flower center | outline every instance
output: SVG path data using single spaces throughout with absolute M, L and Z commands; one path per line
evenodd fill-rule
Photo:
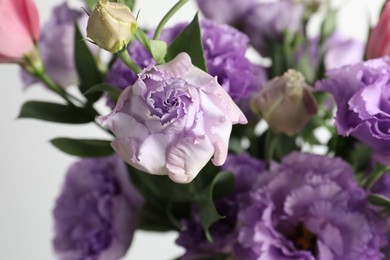
M 163 82 L 153 91 L 149 92 L 147 98 L 147 102 L 149 106 L 150 110 L 150 115 L 159 119 L 163 125 L 170 122 L 173 120 L 178 118 L 185 114 L 185 105 L 190 102 L 191 98 L 187 92 L 186 85 L 185 81 L 177 79 L 173 80 L 168 80 Z
M 316 245 L 317 238 L 315 234 L 312 233 L 301 224 L 300 224 L 296 226 L 294 230 L 290 235 L 286 236 L 290 241 L 292 241 L 297 250 L 302 250 L 309 251 L 314 255 L 316 255 L 317 250 Z

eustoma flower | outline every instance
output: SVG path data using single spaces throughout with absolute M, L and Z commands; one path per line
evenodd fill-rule
M 39 17 L 38 12 L 34 3 L 32 0 L 2 0 L 0 3 L 0 37 L 1 41 L 0 46 L 0 63 L 10 63 L 14 62 L 21 63 L 26 54 L 34 50 L 34 43 L 38 40 L 39 32 Z
M 120 3 L 110 2 L 107 0 L 99 0 L 88 21 L 87 28 L 87 36 L 93 40 L 98 46 L 110 52 L 116 53 L 125 47 L 130 41 L 137 28 L 137 22 L 127 5 Z
M 253 97 L 251 101 L 251 106 L 254 112 L 262 116 L 272 129 L 285 133 L 289 135 L 293 135 L 299 132 L 317 112 L 317 105 L 311 89 L 306 83 L 303 75 L 299 72 L 292 70 L 288 70 L 283 76 L 277 77 L 266 83 L 262 89 L 255 95 Z
M 216 165 L 222 165 L 226 160 L 229 137 L 233 124 L 239 123 L 246 124 L 247 120 L 241 111 L 235 104 L 223 88 L 217 83 L 216 79 L 192 65 L 190 57 L 185 53 L 181 53 L 174 60 L 162 65 L 148 67 L 140 74 L 136 83 L 123 91 L 114 110 L 108 115 L 102 118 L 102 124 L 107 127 L 116 135 L 116 139 L 112 142 L 112 146 L 121 157 L 131 165 L 141 170 L 154 174 L 167 175 L 176 182 L 187 183 L 193 179 L 214 154 L 212 162 Z
M 355 180 L 350 166 L 341 160 L 317 155 L 303 154 L 295 152 L 284 158 L 281 164 L 271 167 L 270 171 L 262 174 L 252 192 L 241 196 L 238 220 L 241 224 L 237 247 L 237 259 L 254 260 L 271 260 L 288 259 L 313 260 L 317 259 L 352 260 L 374 260 L 385 259 L 380 250 L 387 245 L 386 233 L 386 223 L 367 205 L 365 191 L 359 187 Z
M 372 31 L 368 40 L 367 51 L 367 56 L 369 59 L 378 58 L 386 55 L 390 55 L 390 2 L 387 2 L 383 10 L 379 21 L 375 28 Z
M 370 60 L 366 62 L 329 71 L 326 79 L 318 83 L 318 88 L 330 92 L 335 99 L 337 104 L 336 125 L 339 134 L 346 136 L 351 135 L 355 137 L 372 148 L 375 152 L 379 154 L 384 158 L 389 157 L 390 153 L 390 57 L 385 57 L 381 59 Z
M 119 259 L 125 255 L 132 241 L 133 233 L 137 226 L 140 210 L 143 204 L 143 198 L 129 181 L 125 163 L 117 156 L 96 159 L 94 158 L 81 160 L 70 167 L 63 185 L 62 191 L 56 202 L 54 211 L 55 229 L 54 248 L 60 260 L 91 259 L 98 260 Z

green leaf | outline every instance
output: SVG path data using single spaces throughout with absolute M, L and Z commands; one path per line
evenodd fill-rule
M 164 61 L 164 59 L 167 53 L 167 46 L 166 42 L 159 40 L 150 40 L 150 45 L 151 53 L 154 59 L 157 63 L 163 63 Z
M 132 10 L 133 10 L 135 2 L 135 0 L 118 0 L 118 2 L 126 5 Z
M 64 152 L 68 154 L 80 157 L 94 157 L 107 156 L 113 154 L 114 152 L 110 145 L 110 141 L 103 140 L 85 139 L 58 138 L 57 138 L 50 141 L 55 147 Z
M 78 74 L 79 80 L 79 88 L 81 93 L 85 93 L 88 89 L 102 82 L 103 81 L 103 77 L 98 69 L 95 59 L 91 52 L 87 46 L 85 41 L 76 23 L 75 24 L 75 40 L 74 45 L 75 51 L 74 55 L 75 59 L 75 63 Z M 102 93 L 95 93 L 95 94 L 88 96 L 88 101 L 92 103 L 99 99 Z
M 117 101 L 122 91 L 116 87 L 106 83 L 100 83 L 88 89 L 88 90 L 83 94 L 87 96 L 91 94 L 92 93 L 101 92 L 105 92 L 112 98 L 114 102 L 118 102 Z
M 30 101 L 23 104 L 18 118 L 31 118 L 60 123 L 79 124 L 88 123 L 94 121 L 95 115 L 92 111 L 90 112 L 86 109 L 68 105 L 64 105 L 55 103 L 44 102 L 38 101 Z
M 189 214 L 190 207 L 185 205 L 191 203 L 190 192 L 190 185 L 184 185 L 176 183 L 169 179 L 168 176 L 161 176 L 148 174 L 140 171 L 129 166 L 129 172 L 132 182 L 143 196 L 145 200 L 145 204 L 141 212 L 140 224 L 139 228 L 144 230 L 161 232 L 159 231 L 180 230 L 175 219 L 179 219 Z M 179 203 L 180 207 L 175 207 Z
M 169 61 L 175 58 L 178 54 L 182 52 L 186 52 L 191 57 L 192 63 L 195 66 L 206 72 L 207 72 L 207 67 L 203 49 L 201 33 L 198 17 L 198 12 L 191 22 L 183 31 L 172 43 L 168 48 L 168 52 L 164 60 Z
M 368 196 L 368 201 L 372 204 L 378 206 L 389 208 L 390 208 L 390 198 L 388 198 L 382 195 L 378 194 L 371 194 L 369 195 Z
M 301 72 L 304 76 L 306 81 L 310 83 L 315 82 L 315 73 L 314 68 L 312 62 L 312 58 L 308 50 L 305 49 L 297 65 L 297 67 L 296 69 Z
M 137 28 L 135 35 L 140 42 L 148 51 L 152 56 L 156 63 L 160 63 L 164 62 L 164 59 L 167 53 L 167 44 L 163 41 L 159 40 L 155 40 L 149 39 L 149 38 L 141 29 Z
M 201 217 L 201 222 L 207 238 L 209 241 L 213 241 L 209 230 L 212 224 L 219 220 L 224 218 L 224 216 L 221 216 L 217 211 L 214 204 L 214 197 L 218 195 L 218 197 L 230 192 L 233 188 L 234 184 L 234 176 L 231 172 L 224 171 L 217 174 L 213 180 L 205 190 L 197 195 L 196 200 L 197 204 L 199 205 Z
M 365 171 L 370 165 L 372 161 L 372 150 L 366 145 L 359 143 L 358 143 L 351 152 L 350 155 L 350 160 L 351 164 L 353 167 L 355 172 Z

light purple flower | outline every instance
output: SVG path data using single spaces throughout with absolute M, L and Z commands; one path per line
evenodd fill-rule
M 227 217 L 221 220 L 212 225 L 210 230 L 213 240 L 212 244 L 207 240 L 201 224 L 200 216 L 198 208 L 194 207 L 192 211 L 191 218 L 184 221 L 184 228 L 175 242 L 186 249 L 185 254 L 179 259 L 186 260 L 190 260 L 201 259 L 221 254 L 230 255 L 234 252 L 234 246 L 237 241 L 237 228 L 238 196 L 243 193 L 249 192 L 258 178 L 264 172 L 264 164 L 260 161 L 246 154 L 239 155 L 228 155 L 226 162 L 222 169 L 233 173 L 235 177 L 235 182 L 233 192 L 228 196 L 216 201 L 216 207 L 219 213 Z
M 88 15 L 82 10 L 77 10 L 70 8 L 66 2 L 65 2 L 53 9 L 52 15 L 42 28 L 38 46 L 46 70 L 49 76 L 62 86 L 65 87 L 78 83 L 78 77 L 74 61 L 74 22 L 76 18 L 80 31 L 84 32 L 87 23 Z M 22 79 L 26 87 L 38 82 L 38 80 L 26 72 L 22 71 Z
M 340 33 L 336 32 L 332 36 L 328 38 L 325 44 L 325 66 L 326 70 L 334 69 L 349 65 L 352 65 L 363 61 L 364 48 L 365 43 L 356 39 L 348 39 L 341 35 Z M 319 37 L 315 37 L 310 39 L 309 40 L 309 44 L 301 47 L 296 56 L 296 63 L 303 57 L 304 51 L 308 51 L 311 59 L 311 63 L 315 69 L 319 66 L 319 60 L 320 56 L 319 49 Z
M 115 134 L 116 138 L 112 143 L 114 150 L 127 162 L 134 167 L 152 174 L 161 175 L 168 175 L 174 182 L 185 183 L 191 182 L 214 154 L 212 162 L 216 165 L 222 165 L 226 160 L 228 145 L 232 124 L 243 124 L 247 123 L 245 116 L 222 87 L 218 83 L 216 79 L 203 71 L 192 65 L 189 55 L 182 53 L 168 63 L 156 66 L 152 65 L 139 74 L 139 78 L 134 85 L 127 88 L 123 91 L 114 110 L 108 115 L 102 118 L 102 125 L 107 127 Z
M 302 23 L 304 8 L 302 4 L 298 4 L 291 0 L 281 0 L 272 2 L 262 3 L 260 2 L 250 8 L 250 10 L 245 16 L 245 20 L 243 28 L 243 31 L 249 36 L 251 43 L 254 47 L 263 56 L 267 57 L 271 55 L 270 50 L 270 44 L 275 41 L 281 41 L 285 30 L 295 33 L 303 27 Z
M 228 24 L 236 26 L 240 25 L 250 7 L 257 1 L 255 0 L 211 0 L 213 1 L 207 0 L 197 0 L 199 8 L 205 16 L 206 18 L 214 20 L 220 23 Z
M 389 157 L 390 153 L 390 57 L 385 57 L 380 59 L 370 60 L 366 62 L 344 67 L 339 69 L 332 70 L 327 73 L 327 79 L 321 81 L 317 84 L 317 88 L 330 92 L 333 96 L 337 104 L 336 125 L 339 134 L 346 136 L 351 135 L 355 137 L 372 148 L 377 153 L 382 154 L 382 158 Z
M 242 100 L 248 97 L 253 93 L 260 89 L 261 85 L 266 81 L 266 76 L 264 68 L 253 65 L 245 56 L 249 40 L 246 36 L 235 29 L 226 25 L 221 25 L 207 20 L 201 22 L 201 29 L 204 51 L 209 74 L 213 76 L 217 76 L 217 80 L 230 95 L 234 101 Z M 138 79 L 137 75 L 126 67 L 121 60 L 117 60 L 107 75 L 107 82 L 119 88 L 123 89 L 132 84 Z M 143 46 L 138 42 L 130 45 L 128 50 L 131 56 L 138 65 L 144 68 L 153 63 L 151 56 Z M 163 30 L 161 38 L 169 44 L 184 30 L 186 24 L 179 24 L 171 28 Z
M 133 233 L 137 226 L 139 211 L 143 204 L 143 199 L 128 180 L 128 173 L 124 162 L 116 156 L 106 158 L 92 159 L 84 159 L 72 165 L 68 171 L 61 193 L 56 202 L 54 213 L 55 229 L 54 248 L 60 260 L 96 260 L 119 259 L 125 255 L 132 241 Z
M 356 183 L 350 166 L 340 159 L 308 154 L 303 154 L 295 152 L 284 158 L 280 165 L 275 165 L 267 172 L 262 175 L 252 192 L 241 196 L 238 218 L 240 225 L 239 242 L 236 247 L 236 252 L 238 259 L 274 260 L 287 259 L 313 260 L 317 259 L 352 260 L 376 260 L 383 259 L 383 255 L 380 251 L 387 243 L 384 227 L 385 223 L 368 206 L 365 198 L 366 194 Z
M 363 61 L 363 57 L 364 53 L 365 43 L 356 39 L 348 39 L 344 37 L 339 33 L 335 33 L 327 40 L 326 45 L 327 51 L 325 59 L 325 64 L 327 69 L 333 69 L 345 66 L 350 65 Z

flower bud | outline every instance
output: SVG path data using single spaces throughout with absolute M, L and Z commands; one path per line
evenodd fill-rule
M 35 44 L 38 40 L 40 28 L 39 27 L 39 15 L 35 4 L 33 0 L 0 0 L 0 39 L 2 39 L 0 43 L 0 63 L 24 63 L 24 56 L 30 52 L 34 52 Z
M 300 131 L 310 119 L 312 115 L 316 114 L 317 110 L 316 102 L 309 87 L 305 82 L 304 76 L 299 72 L 292 70 L 290 70 L 281 77 L 277 77 L 266 83 L 260 92 L 257 93 L 251 101 L 251 106 L 254 112 L 262 116 L 264 120 L 268 123 L 270 128 L 284 133 L 289 135 L 293 135 Z
M 390 34 L 390 2 L 387 2 L 383 8 L 380 18 L 377 25 L 373 28 L 369 36 L 367 47 L 367 59 L 373 59 L 381 57 L 390 55 L 390 44 L 389 40 Z
M 115 53 L 124 48 L 130 41 L 137 28 L 137 22 L 129 8 L 125 5 L 120 3 L 110 2 L 107 0 L 99 0 L 88 21 L 87 28 L 87 36 L 95 42 L 100 47 L 110 52 Z

